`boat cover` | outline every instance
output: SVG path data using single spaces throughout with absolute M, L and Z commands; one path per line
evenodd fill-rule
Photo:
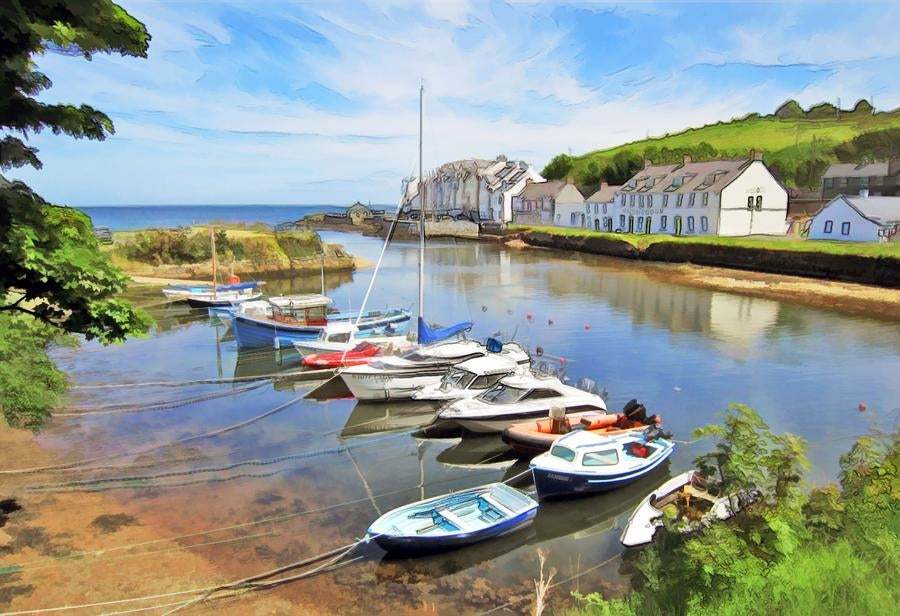
M 419 315 L 418 320 L 418 344 L 423 345 L 433 343 L 472 329 L 473 323 L 470 321 L 461 322 L 448 327 L 432 329 L 427 324 L 423 318 Z

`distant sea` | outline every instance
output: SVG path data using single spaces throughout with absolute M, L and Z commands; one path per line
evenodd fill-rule
M 146 206 L 99 206 L 78 208 L 90 216 L 95 227 L 107 227 L 113 230 L 129 230 L 161 227 L 165 228 L 213 222 L 236 223 L 248 223 L 261 222 L 271 225 L 288 221 L 295 221 L 309 214 L 324 212 L 345 212 L 345 206 L 323 205 L 150 205 Z

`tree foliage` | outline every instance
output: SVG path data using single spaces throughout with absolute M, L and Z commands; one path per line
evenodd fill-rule
M 564 179 L 572 168 L 573 164 L 573 158 L 566 154 L 559 154 L 552 159 L 544 168 L 540 174 L 547 180 L 555 180 Z

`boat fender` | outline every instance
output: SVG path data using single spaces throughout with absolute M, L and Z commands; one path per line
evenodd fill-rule
M 554 404 L 550 406 L 549 410 L 550 428 L 550 433 L 561 433 L 565 418 L 566 410 L 564 406 Z
M 240 277 L 234 274 L 230 274 L 225 280 L 226 284 L 239 284 L 241 281 Z

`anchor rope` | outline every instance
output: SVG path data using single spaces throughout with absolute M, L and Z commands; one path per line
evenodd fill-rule
M 230 383 L 285 378 L 329 372 L 334 373 L 330 368 L 321 370 L 303 370 L 234 377 L 220 377 L 201 379 L 177 381 L 159 381 L 149 382 L 127 383 L 85 384 L 71 386 L 68 390 L 109 389 L 147 387 L 178 387 L 199 384 L 225 384 Z
M 149 411 L 160 411 L 173 409 L 219 398 L 234 396 L 254 390 L 266 385 L 266 382 L 262 381 L 234 390 L 219 391 L 173 401 L 161 401 L 139 405 L 135 404 L 113 404 L 93 406 L 71 407 L 64 408 L 62 413 L 58 411 L 53 413 L 53 417 L 76 417 Z

